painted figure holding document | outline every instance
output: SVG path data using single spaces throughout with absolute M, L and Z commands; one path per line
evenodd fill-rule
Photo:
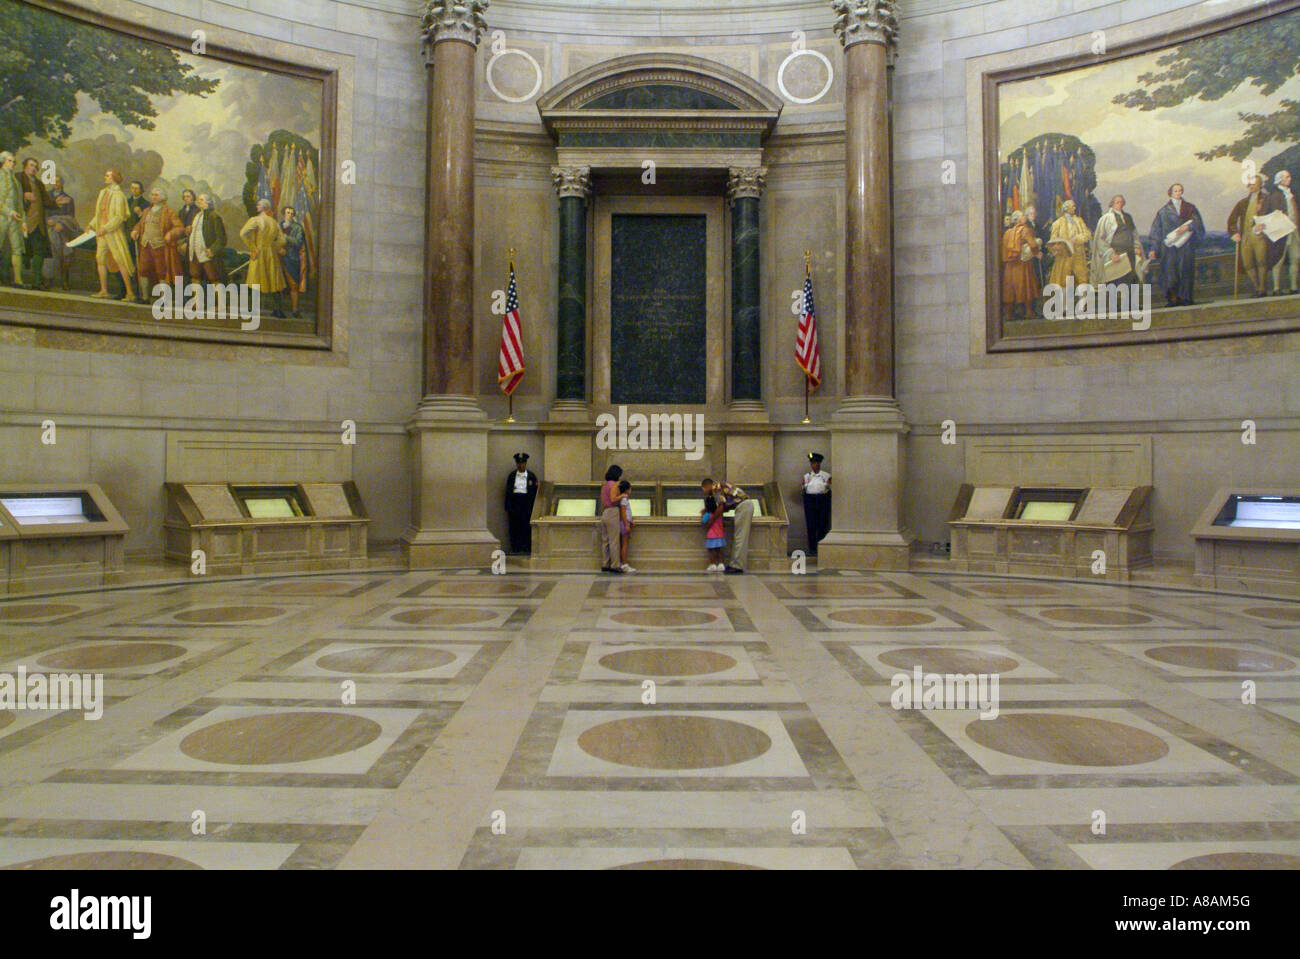
M 1183 184 L 1174 182 L 1167 191 L 1168 201 L 1157 213 L 1150 230 L 1148 260 L 1159 262 L 1158 280 L 1165 293 L 1167 306 L 1194 305 L 1195 258 L 1197 249 L 1206 232 L 1201 215 L 1194 205 L 1183 199 Z
M 1282 244 L 1272 243 L 1265 234 L 1265 224 L 1260 221 L 1268 214 L 1275 211 L 1273 195 L 1266 195 L 1261 192 L 1262 182 L 1260 176 L 1254 175 L 1247 182 L 1247 196 L 1234 205 L 1227 222 L 1227 229 L 1234 243 L 1238 245 L 1237 268 L 1249 277 L 1255 289 L 1255 296 L 1266 296 L 1266 275 L 1281 256 Z
M 1279 170 L 1274 177 L 1274 193 L 1277 212 L 1285 218 L 1281 225 L 1287 232 L 1280 237 L 1282 241 L 1282 253 L 1273 267 L 1273 295 L 1296 294 L 1300 289 L 1300 212 L 1297 208 L 1297 200 L 1291 188 L 1291 176 L 1288 170 Z M 1284 271 L 1288 275 L 1289 283 L 1288 289 L 1283 288 Z

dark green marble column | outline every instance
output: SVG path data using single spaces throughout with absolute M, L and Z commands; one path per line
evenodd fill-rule
M 559 278 L 557 326 L 557 373 L 556 400 L 586 401 L 586 329 L 587 197 L 590 192 L 590 170 L 585 167 L 558 167 L 553 169 L 553 178 L 560 196 Z
M 760 401 L 762 390 L 761 349 L 759 199 L 766 172 L 765 168 L 731 169 L 728 190 L 732 203 L 732 383 L 732 401 Z

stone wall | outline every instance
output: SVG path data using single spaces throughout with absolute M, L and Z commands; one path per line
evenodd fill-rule
M 0 328 L 0 479 L 23 481 L 66 477 L 101 482 L 134 530 L 127 544 L 136 554 L 160 551 L 164 444 L 168 429 L 331 434 L 344 418 L 357 421 L 356 479 L 374 519 L 372 541 L 395 541 L 409 522 L 409 465 L 404 425 L 419 401 L 425 92 L 417 4 L 404 0 L 339 3 L 322 0 L 102 0 L 97 10 L 183 35 L 202 25 L 213 42 L 340 69 L 340 145 L 357 166 L 357 183 L 340 187 L 339 254 L 347 264 L 346 295 L 336 302 L 337 349 L 330 353 L 177 343 Z M 1158 553 L 1171 558 L 1190 557 L 1189 525 L 1215 486 L 1292 481 L 1300 471 L 1300 344 L 1295 336 L 985 356 L 969 264 L 979 218 L 972 205 L 975 59 L 1108 29 L 1114 42 L 1249 4 L 1149 0 L 968 3 L 918 0 L 906 3 L 894 82 L 897 392 L 910 424 L 907 516 L 922 540 L 946 540 L 945 518 L 963 474 L 962 447 L 939 442 L 939 423 L 953 418 L 962 437 L 1103 430 L 1152 436 Z M 558 206 L 550 178 L 553 149 L 528 95 L 540 76 L 540 92 L 594 62 L 636 51 L 679 51 L 719 60 L 776 89 L 779 72 L 798 95 L 822 84 L 818 58 L 794 53 L 793 30 L 836 68 L 829 91 L 813 105 L 788 102 L 764 154 L 770 170 L 762 203 L 763 401 L 778 424 L 777 469 L 784 488 L 796 486 L 804 449 L 820 440 L 842 380 L 843 60 L 826 2 L 685 3 L 589 2 L 547 3 L 494 1 L 487 18 L 501 38 L 485 37 L 478 55 L 475 317 L 477 381 L 482 405 L 500 422 L 507 407 L 494 378 L 501 320 L 490 312 L 491 294 L 506 283 L 506 249 L 515 246 L 529 373 L 516 396 L 517 425 L 493 432 L 488 449 L 501 474 L 485 484 L 490 529 L 504 536 L 499 491 L 513 450 L 527 447 L 544 474 L 541 436 L 534 428 L 554 397 Z M 804 248 L 812 251 L 826 382 L 813 403 L 814 432 L 801 431 L 802 379 L 792 360 L 795 324 L 789 294 L 802 283 Z M 61 425 L 57 448 L 39 445 L 39 422 L 50 417 Z M 1245 417 L 1259 423 L 1260 445 L 1243 447 L 1236 437 Z M 955 188 L 940 185 L 940 164 L 953 159 L 961 175 Z M 801 543 L 801 513 L 791 498 L 792 546 Z M 841 475 L 855 464 L 827 464 Z

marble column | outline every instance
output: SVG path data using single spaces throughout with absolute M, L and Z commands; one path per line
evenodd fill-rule
M 767 171 L 764 167 L 750 168 L 731 168 L 726 191 L 731 202 L 732 236 L 732 286 L 731 309 L 732 341 L 732 401 L 761 401 L 761 347 L 759 202 Z
M 552 168 L 552 174 L 560 205 L 559 269 L 557 329 L 557 373 L 556 400 L 585 403 L 587 395 L 586 371 L 587 221 L 587 200 L 591 193 L 590 168 L 581 166 Z
M 766 167 L 739 167 L 728 170 L 727 193 L 731 208 L 731 334 L 732 341 L 731 396 L 724 433 L 726 469 L 729 476 L 771 477 L 774 471 L 774 430 L 762 402 L 759 204 L 767 172 Z
M 891 149 L 889 77 L 898 30 L 896 4 L 890 0 L 833 0 L 834 29 L 844 47 L 846 184 L 846 228 L 843 403 L 831 417 L 831 473 L 836 476 L 833 528 L 819 548 L 819 565 L 824 568 L 908 568 L 912 533 L 905 528 L 903 514 L 904 449 L 908 428 L 894 395 L 893 356 Z
M 427 0 L 422 21 L 427 73 L 427 197 L 425 251 L 423 399 L 407 429 L 412 439 L 412 525 L 402 540 L 410 568 L 440 568 L 487 565 L 499 543 L 486 529 L 487 417 L 475 400 L 473 269 L 474 237 L 474 74 L 477 46 L 487 26 L 482 15 L 488 0 Z
M 588 403 L 587 361 L 587 202 L 592 192 L 590 168 L 585 166 L 552 167 L 553 182 L 559 197 L 559 242 L 556 400 L 543 427 L 543 441 L 547 478 L 559 482 L 585 482 L 593 478 L 592 452 L 593 412 Z

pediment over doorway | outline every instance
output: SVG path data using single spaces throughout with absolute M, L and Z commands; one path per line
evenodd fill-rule
M 752 78 L 728 66 L 704 58 L 682 54 L 650 53 L 618 57 L 593 65 L 560 82 L 538 99 L 538 110 L 547 129 L 561 147 L 625 147 L 650 146 L 758 148 L 775 126 L 783 105 L 781 98 Z

